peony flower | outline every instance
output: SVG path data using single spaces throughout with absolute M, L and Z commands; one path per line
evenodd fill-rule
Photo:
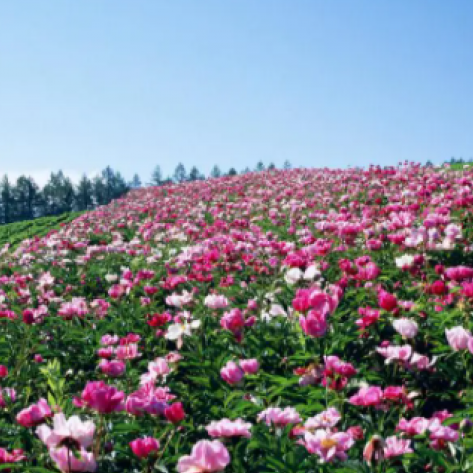
M 247 359 L 245 360 L 239 360 L 239 364 L 240 368 L 244 371 L 245 374 L 255 374 L 258 372 L 259 368 L 259 363 L 257 359 Z
M 157 439 L 150 437 L 140 438 L 136 439 L 129 444 L 134 454 L 139 458 L 147 458 L 151 454 L 158 451 L 160 447 L 160 443 Z
M 299 280 L 303 278 L 304 274 L 299 268 L 295 267 L 288 270 L 285 275 L 284 278 L 287 284 L 292 285 L 296 284 Z
M 186 416 L 186 415 L 181 402 L 176 402 L 165 408 L 164 413 L 165 416 L 168 421 L 174 424 L 177 424 L 183 420 Z
M 333 408 L 329 408 L 313 417 L 307 419 L 304 425 L 305 429 L 311 431 L 310 430 L 331 428 L 335 426 L 340 420 L 341 416 L 337 409 Z
M 284 427 L 289 424 L 297 424 L 303 421 L 295 409 L 291 407 L 287 407 L 283 409 L 277 407 L 275 408 L 268 408 L 258 414 L 257 418 L 258 422 L 264 421 L 268 427 L 269 426 L 273 425 L 277 427 Z
M 59 470 L 64 473 L 81 472 L 95 472 L 97 469 L 97 464 L 93 453 L 89 452 L 84 449 L 80 449 L 75 451 L 72 451 L 65 446 L 58 448 L 54 448 L 49 451 L 51 458 L 55 463 Z
M 198 442 L 193 446 L 191 455 L 187 455 L 180 458 L 177 465 L 177 469 L 179 473 L 211 473 L 223 471 L 230 462 L 230 455 L 224 445 L 218 440 L 211 441 L 203 440 Z
M 208 434 L 212 437 L 243 437 L 250 438 L 251 436 L 250 430 L 253 424 L 249 423 L 245 423 L 242 419 L 237 419 L 234 421 L 225 418 L 218 421 L 212 421 L 206 428 Z
M 216 294 L 211 294 L 207 296 L 206 296 L 204 300 L 204 304 L 211 309 L 223 309 L 227 307 L 228 307 L 229 303 L 228 299 L 225 296 Z
M 411 441 L 410 439 L 401 439 L 394 436 L 392 436 L 385 439 L 384 456 L 386 459 L 403 455 L 407 453 L 413 453 L 413 451 L 410 447 Z
M 321 337 L 326 334 L 327 328 L 326 315 L 315 310 L 310 310 L 306 317 L 302 316 L 299 317 L 299 323 L 304 333 L 312 337 Z
M 321 463 L 326 463 L 338 460 L 342 461 L 347 459 L 346 451 L 350 449 L 353 446 L 354 442 L 353 438 L 345 432 L 340 432 L 334 433 L 329 430 L 319 429 L 312 434 L 311 432 L 306 432 L 303 443 L 309 453 L 319 455 Z
M 379 387 L 374 386 L 368 387 L 360 388 L 357 394 L 354 395 L 349 398 L 349 402 L 354 405 L 359 406 L 379 406 L 383 399 L 383 390 Z
M 464 350 L 468 348 L 468 343 L 471 337 L 471 333 L 460 326 L 453 327 L 455 328 L 445 330 L 446 337 L 449 344 L 454 351 Z
M 71 416 L 68 420 L 63 413 L 54 414 L 53 421 L 53 429 L 45 424 L 40 425 L 36 430 L 36 434 L 40 439 L 48 448 L 57 447 L 65 443 L 76 445 L 79 450 L 82 446 L 85 449 L 92 445 L 95 431 L 95 424 L 91 421 L 87 421 L 83 422 L 78 416 Z
M 416 322 L 407 318 L 396 319 L 393 323 L 393 327 L 403 338 L 407 339 L 414 338 L 417 334 L 418 330 L 418 326 Z
M 125 393 L 116 389 L 115 387 L 107 385 L 104 381 L 98 381 L 96 382 L 88 382 L 82 393 L 80 398 L 75 398 L 73 402 L 76 407 L 87 407 L 101 413 L 110 413 L 116 411 L 122 411 L 124 408 Z
M 229 384 L 232 385 L 238 384 L 242 379 L 244 375 L 244 371 L 233 361 L 229 361 L 221 370 L 220 373 L 223 380 Z
M 46 400 L 41 397 L 37 404 L 33 404 L 27 408 L 24 409 L 19 412 L 16 417 L 17 422 L 24 427 L 32 427 L 37 425 L 43 422 L 47 418 L 52 416 L 52 412 Z
M 113 377 L 118 377 L 124 374 L 126 370 L 126 366 L 125 363 L 119 360 L 114 360 L 110 361 L 103 358 L 98 365 L 101 371 L 108 376 Z

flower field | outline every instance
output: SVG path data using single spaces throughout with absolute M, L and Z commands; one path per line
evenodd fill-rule
M 473 171 L 404 165 L 397 168 L 269 171 L 132 191 L 120 199 L 17 246 L 0 250 L 0 471 L 57 472 L 301 473 L 306 472 L 473 472 L 473 319 Z

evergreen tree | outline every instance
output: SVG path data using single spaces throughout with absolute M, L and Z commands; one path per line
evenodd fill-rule
M 204 177 L 200 172 L 196 166 L 193 166 L 190 171 L 189 176 L 189 181 L 195 181 L 204 179 Z
M 84 174 L 78 184 L 76 191 L 75 208 L 80 211 L 84 211 L 89 210 L 93 208 L 94 200 L 94 188 L 92 183 L 90 179 Z
M 275 170 L 276 168 L 275 164 L 274 163 L 270 163 L 269 167 L 268 165 L 268 170 Z
M 13 189 L 14 200 L 16 201 L 16 213 L 15 220 L 29 220 L 35 218 L 37 215 L 37 209 L 39 198 L 39 188 L 31 177 L 21 176 L 17 180 L 16 185 Z
M 287 160 L 286 159 L 283 165 L 283 168 L 286 170 L 288 170 L 292 168 L 292 167 L 291 163 Z
M 176 183 L 180 183 L 185 182 L 188 178 L 187 173 L 185 167 L 182 163 L 179 163 L 176 167 L 173 178 Z
M 94 205 L 97 206 L 101 206 L 106 204 L 106 188 L 104 183 L 101 177 L 100 176 L 96 176 L 93 180 L 92 184 L 93 188 L 93 195 Z
M 163 179 L 161 169 L 162 168 L 158 165 L 157 165 L 154 170 L 152 174 L 151 180 L 151 184 L 157 186 L 159 186 L 163 184 Z
M 220 169 L 216 164 L 212 169 L 210 175 L 212 178 L 216 178 L 221 177 L 222 174 Z
M 134 175 L 129 185 L 130 188 L 139 188 L 143 185 L 142 184 L 141 180 L 138 174 L 134 174 Z
M 251 172 L 250 168 L 248 166 L 244 168 L 241 172 L 241 174 L 247 174 Z
M 265 170 L 265 167 L 262 161 L 259 161 L 256 166 L 255 170 L 257 171 L 255 172 L 260 172 Z
M 0 219 L 1 223 L 12 223 L 14 216 L 14 203 L 13 190 L 10 182 L 7 175 L 5 175 L 2 180 L 0 184 L 0 194 L 1 208 Z
M 228 172 L 228 176 L 234 176 L 238 174 L 235 168 L 232 167 Z

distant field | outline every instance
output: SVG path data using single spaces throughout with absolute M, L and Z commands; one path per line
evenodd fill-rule
M 468 163 L 463 163 L 453 164 L 451 165 L 451 169 L 457 170 L 461 170 L 469 166 L 473 166 L 473 162 L 466 162 Z
M 14 247 L 26 239 L 35 236 L 43 236 L 52 230 L 59 228 L 61 223 L 67 223 L 73 220 L 79 216 L 82 212 L 70 212 L 55 216 L 42 217 L 36 219 L 12 223 L 10 224 L 0 225 L 0 247 L 3 247 L 7 243 Z

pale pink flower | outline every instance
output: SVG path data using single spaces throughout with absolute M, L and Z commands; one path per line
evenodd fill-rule
M 191 454 L 180 458 L 177 465 L 177 469 L 179 473 L 211 473 L 223 471 L 230 462 L 230 455 L 224 445 L 218 440 L 211 441 L 203 440 L 198 442 L 193 446 Z
M 455 328 L 445 330 L 446 337 L 449 344 L 454 351 L 464 350 L 468 348 L 468 343 L 471 337 L 471 333 L 460 326 L 453 327 Z
M 63 413 L 56 413 L 53 418 L 53 429 L 45 424 L 40 425 L 36 430 L 36 433 L 40 439 L 48 448 L 57 447 L 66 441 L 74 443 L 79 447 L 87 448 L 92 445 L 95 431 L 95 425 L 93 421 L 87 421 L 83 422 L 78 416 L 71 416 L 68 420 Z
M 408 339 L 413 338 L 417 335 L 418 331 L 418 326 L 416 322 L 410 319 L 406 318 L 396 319 L 393 323 L 394 328 L 403 338 Z
M 340 432 L 334 433 L 329 430 L 319 429 L 314 432 L 316 433 L 306 432 L 305 434 L 303 443 L 309 453 L 319 455 L 321 463 L 326 463 L 338 460 L 342 461 L 347 459 L 346 451 L 350 449 L 354 444 L 353 438 L 348 434 L 344 432 Z
M 258 414 L 257 418 L 258 422 L 264 421 L 268 427 L 269 426 L 273 425 L 277 427 L 283 427 L 289 424 L 297 424 L 303 421 L 295 409 L 291 407 L 287 407 L 283 409 L 277 407 L 275 408 L 268 408 Z
M 312 430 L 324 428 L 331 428 L 335 426 L 340 420 L 341 416 L 337 409 L 333 408 L 329 408 L 313 417 L 308 418 L 303 426 L 308 430 Z
M 411 441 L 410 439 L 401 439 L 394 436 L 392 436 L 385 439 L 384 456 L 386 459 L 403 455 L 407 453 L 413 453 L 413 451 L 410 447 Z
M 62 473 L 94 472 L 97 470 L 97 464 L 93 453 L 89 452 L 82 448 L 76 451 L 72 451 L 65 446 L 58 448 L 54 448 L 49 451 L 51 458 Z
M 218 421 L 212 421 L 206 428 L 208 434 L 212 437 L 243 437 L 250 438 L 251 436 L 250 430 L 253 424 L 244 422 L 241 418 L 232 421 L 226 418 Z
M 431 421 L 423 417 L 415 417 L 407 421 L 405 418 L 401 418 L 396 428 L 396 430 L 402 431 L 411 436 L 418 435 L 425 433 L 429 427 Z
M 216 294 L 211 294 L 207 296 L 206 296 L 204 300 L 204 304 L 211 309 L 223 309 L 227 307 L 228 307 L 229 303 L 228 299 L 225 296 Z

